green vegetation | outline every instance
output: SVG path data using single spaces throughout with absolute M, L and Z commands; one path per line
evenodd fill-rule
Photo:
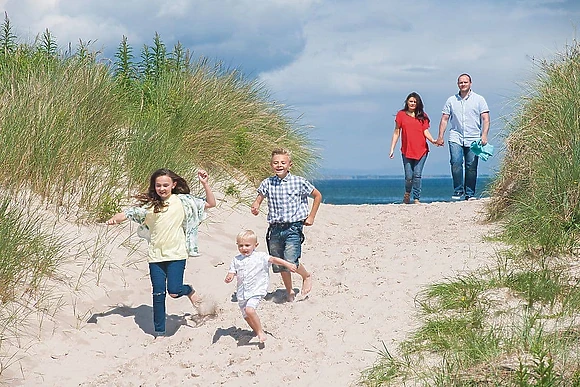
M 20 43 L 6 14 L 0 29 L 0 161 L 0 186 L 7 195 L 0 203 L 0 320 L 4 329 L 0 331 L 0 349 L 7 331 L 19 324 L 15 303 L 21 306 L 41 296 L 43 279 L 53 276 L 64 256 L 60 231 L 41 221 L 42 210 L 78 222 L 102 221 L 125 205 L 133 194 L 146 189 L 151 172 L 162 167 L 171 168 L 188 180 L 193 191 L 203 192 L 195 179 L 197 168 L 209 170 L 213 188 L 234 196 L 235 202 L 245 200 L 244 193 L 269 174 L 270 150 L 277 146 L 292 150 L 295 171 L 307 174 L 317 161 L 317 154 L 308 138 L 306 129 L 291 117 L 287 108 L 273 101 L 264 86 L 258 80 L 247 78 L 237 70 L 200 58 L 194 60 L 179 42 L 170 51 L 156 33 L 151 46 L 145 45 L 138 55 L 124 36 L 112 62 L 101 60 L 99 53 L 91 50 L 91 43 L 80 41 L 76 48 L 62 51 L 49 30 L 42 32 L 33 44 Z M 96 251 L 93 256 L 100 267 L 104 264 Z M 0 357 L 0 373 L 8 361 Z
M 492 197 L 487 207 L 487 220 L 501 223 L 502 228 L 494 238 L 507 246 L 498 254 L 497 266 L 428 286 L 417 298 L 423 324 L 393 352 L 385 347 L 379 351 L 376 363 L 361 375 L 360 384 L 371 386 L 580 386 L 580 276 L 576 262 L 580 239 L 580 45 L 575 40 L 556 61 L 539 61 L 539 74 L 535 82 L 529 85 L 509 122 L 504 161 L 493 185 Z
M 0 246 L 2 246 L 2 262 L 0 266 L 0 300 L 1 304 L 12 301 L 19 296 L 17 289 L 27 292 L 33 292 L 37 290 L 46 276 L 51 274 L 62 255 L 62 246 L 54 235 L 41 231 L 42 220 L 38 214 L 27 213 L 25 209 L 17 203 L 11 202 L 10 198 L 2 198 L 0 202 Z
M 392 355 L 386 348 L 380 352 L 376 364 L 363 373 L 360 384 L 372 386 L 422 385 L 427 386 L 568 386 L 580 377 L 580 326 L 575 318 L 580 312 L 578 301 L 580 290 L 573 275 L 562 271 L 564 261 L 532 271 L 523 271 L 521 262 L 504 257 L 503 271 L 488 269 L 428 286 L 417 298 L 424 324 L 397 348 L 398 356 Z M 547 285 L 537 286 L 544 281 Z
M 540 74 L 535 82 L 530 84 L 508 127 L 510 131 L 506 140 L 505 160 L 492 190 L 493 200 L 488 210 L 490 220 L 501 220 L 505 226 L 504 238 L 508 243 L 520 246 L 527 250 L 537 250 L 544 255 L 575 252 L 579 248 L 580 222 L 580 126 L 580 84 L 578 80 L 580 72 L 580 47 L 576 41 L 554 62 L 539 61 Z

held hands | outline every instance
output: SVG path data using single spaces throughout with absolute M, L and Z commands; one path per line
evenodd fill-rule
M 295 273 L 297 269 L 297 266 L 294 264 L 289 263 L 285 266 L 292 272 Z

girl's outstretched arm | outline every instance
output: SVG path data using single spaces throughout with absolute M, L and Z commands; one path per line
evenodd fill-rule
M 111 217 L 110 219 L 105 222 L 108 225 L 112 225 L 120 223 L 126 220 L 127 218 L 124 212 L 119 212 Z
M 216 202 L 215 196 L 210 187 L 208 182 L 209 178 L 209 177 L 208 173 L 204 170 L 199 170 L 198 173 L 198 178 L 202 185 L 205 191 L 206 199 L 205 209 L 211 208 L 215 207 L 217 203 Z

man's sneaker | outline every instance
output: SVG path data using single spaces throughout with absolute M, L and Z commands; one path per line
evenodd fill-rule
M 450 198 L 453 200 L 461 200 L 462 196 L 458 194 L 452 194 L 454 195 Z
M 466 196 L 465 199 L 467 201 L 473 201 L 478 200 L 474 197 Z

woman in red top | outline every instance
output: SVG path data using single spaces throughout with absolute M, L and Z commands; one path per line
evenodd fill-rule
M 407 97 L 405 101 L 404 108 L 397 113 L 395 120 L 395 126 L 390 149 L 390 158 L 394 158 L 394 149 L 398 140 L 402 132 L 401 148 L 405 177 L 405 191 L 403 202 L 406 204 L 410 203 L 412 193 L 414 203 L 419 203 L 421 188 L 421 178 L 422 172 L 429 150 L 426 139 L 435 145 L 435 140 L 429 132 L 429 119 L 423 108 L 423 103 L 420 96 L 416 92 L 412 92 Z

